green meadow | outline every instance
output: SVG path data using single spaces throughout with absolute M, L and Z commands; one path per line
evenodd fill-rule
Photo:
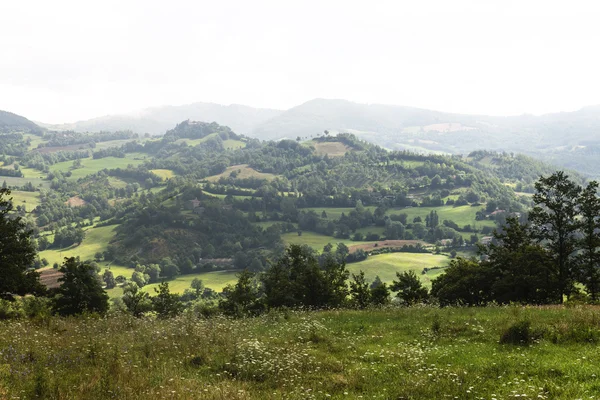
M 150 171 L 164 180 L 170 179 L 171 178 L 175 176 L 175 175 L 174 171 L 167 169 L 152 169 L 154 170 L 150 170 Z
M 390 283 L 396 279 L 396 273 L 412 270 L 418 275 L 426 286 L 431 287 L 431 282 L 432 276 L 425 274 L 421 274 L 424 268 L 443 267 L 449 263 L 449 257 L 442 255 L 438 255 L 426 253 L 413 253 L 397 252 L 370 256 L 365 260 L 359 262 L 347 264 L 347 269 L 352 273 L 357 274 L 361 271 L 364 271 L 366 279 L 372 282 L 377 275 L 383 282 Z M 438 272 L 442 270 L 435 270 Z
M 185 289 L 190 288 L 191 283 L 196 277 L 202 280 L 205 286 L 218 292 L 220 292 L 226 285 L 230 284 L 234 285 L 237 281 L 237 277 L 238 271 L 227 270 L 229 271 L 213 271 L 193 274 L 181 275 L 171 280 L 167 280 L 171 292 L 182 294 Z M 153 289 L 158 287 L 158 284 L 151 284 L 144 286 L 143 290 L 148 292 L 154 295 L 154 291 Z
M 375 242 L 357 242 L 347 239 L 340 239 L 312 232 L 304 231 L 300 236 L 295 232 L 284 233 L 281 236 L 284 243 L 288 244 L 307 245 L 318 251 L 322 250 L 324 246 L 330 243 L 334 245 L 338 243 L 343 243 L 348 246 L 356 244 L 360 244 L 377 243 Z
M 407 308 L 391 306 L 383 309 L 315 311 L 275 311 L 260 317 L 235 320 L 221 317 L 205 319 L 190 313 L 174 319 L 137 318 L 119 313 L 105 318 L 84 317 L 74 318 L 50 317 L 40 321 L 0 320 L 0 347 L 2 354 L 0 373 L 0 398 L 95 399 L 200 399 L 213 400 L 396 399 L 550 399 L 555 400 L 596 399 L 600 390 L 600 310 L 597 306 L 573 307 L 533 307 L 443 308 L 420 306 Z
M 82 243 L 78 245 L 74 245 L 64 249 L 50 249 L 39 252 L 39 258 L 45 258 L 52 264 L 56 262 L 62 264 L 64 257 L 74 257 L 78 256 L 83 260 L 93 259 L 96 253 L 105 251 L 115 234 L 116 225 L 111 225 L 107 226 L 90 228 L 85 231 L 85 237 Z
M 97 172 L 104 169 L 127 168 L 128 165 L 132 165 L 136 166 L 142 164 L 145 160 L 146 155 L 139 153 L 128 153 L 125 158 L 107 157 L 99 159 L 95 159 L 89 158 L 81 159 L 82 167 L 80 168 L 73 169 L 73 161 L 60 162 L 50 166 L 50 171 L 54 172 L 58 171 L 65 172 L 71 171 L 72 176 L 68 179 L 75 180 Z
M 40 203 L 40 192 L 29 192 L 12 190 L 10 196 L 13 200 L 13 204 L 16 208 L 17 205 L 25 206 L 27 211 L 30 212 L 36 208 Z

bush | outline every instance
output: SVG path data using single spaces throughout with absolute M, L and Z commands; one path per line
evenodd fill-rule
M 502 334 L 500 340 L 500 344 L 525 345 L 531 345 L 534 341 L 534 337 L 533 333 L 531 329 L 531 325 L 529 321 L 520 321 L 507 328 Z

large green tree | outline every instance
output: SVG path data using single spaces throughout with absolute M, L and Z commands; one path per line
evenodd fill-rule
M 560 301 L 558 272 L 550 252 L 536 242 L 527 226 L 520 223 L 516 217 L 509 217 L 506 224 L 501 232 L 494 232 L 495 241 L 488 246 L 481 247 L 481 251 L 486 257 L 479 267 L 486 272 L 487 285 L 491 285 L 489 294 L 491 299 L 501 303 L 517 302 L 538 304 L 553 303 Z
M 58 270 L 63 274 L 59 281 L 61 284 L 57 291 L 53 304 L 54 311 L 60 315 L 75 315 L 87 312 L 95 312 L 103 314 L 109 309 L 108 296 L 102 287 L 101 280 L 93 266 L 88 263 L 79 261 L 73 257 L 65 259 L 63 266 Z
M 577 279 L 584 285 L 592 300 L 597 300 L 600 289 L 600 201 L 597 195 L 598 189 L 598 182 L 592 180 L 581 193 L 579 200 L 579 210 L 581 226 L 581 237 L 579 241 L 580 251 L 576 258 L 577 264 Z
M 38 282 L 39 274 L 31 269 L 36 253 L 31 240 L 31 232 L 27 230 L 21 218 L 12 213 L 13 207 L 10 195 L 10 190 L 3 188 L 0 191 L 0 298 L 11 298 L 15 295 L 23 295 L 29 293 L 35 293 L 41 291 L 42 287 Z
M 576 184 L 561 170 L 547 177 L 541 177 L 535 184 L 536 193 L 534 194 L 533 199 L 535 205 L 529 215 L 533 234 L 536 239 L 544 243 L 553 256 L 558 272 L 560 299 L 561 303 L 564 295 L 568 296 L 573 292 L 574 268 L 573 256 L 578 246 L 577 232 L 581 223 L 577 220 L 578 212 L 578 203 L 581 187 Z

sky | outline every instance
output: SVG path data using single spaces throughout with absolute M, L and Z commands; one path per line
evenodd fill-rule
M 71 122 L 109 114 L 123 113 L 154 106 L 209 102 L 286 109 L 315 98 L 338 98 L 363 103 L 405 105 L 451 112 L 498 115 L 533 114 L 575 110 L 587 105 L 600 105 L 599 3 L 572 1 L 453 1 L 306 0 L 248 1 L 62 0 L 0 1 L 0 109 L 23 115 L 32 120 L 50 123 Z

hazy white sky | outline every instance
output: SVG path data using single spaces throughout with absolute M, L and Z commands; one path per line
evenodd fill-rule
M 341 98 L 359 102 L 407 105 L 455 112 L 493 114 L 497 115 L 565 111 L 600 103 L 600 4 L 592 1 L 422 1 L 355 1 L 301 0 L 253 1 L 59 0 L 0 0 L 0 108 L 43 122 L 66 122 L 153 106 L 203 101 L 225 104 L 238 103 L 259 107 L 288 108 L 316 97 Z

